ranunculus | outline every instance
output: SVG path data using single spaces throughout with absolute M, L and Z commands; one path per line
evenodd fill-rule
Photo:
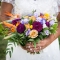
M 17 32 L 19 33 L 23 33 L 25 30 L 25 26 L 24 25 L 20 23 L 17 27 Z
M 36 30 L 31 30 L 29 34 L 29 37 L 34 38 L 36 38 L 38 35 L 38 31 Z
M 22 19 L 16 19 L 12 21 L 12 24 L 14 25 L 18 24 L 16 23 Z
M 33 22 L 33 29 L 37 30 L 39 32 L 43 29 L 43 25 L 39 22 L 35 22 L 37 21 Z

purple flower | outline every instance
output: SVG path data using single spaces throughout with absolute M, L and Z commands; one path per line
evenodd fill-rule
M 38 17 L 38 13 L 36 12 L 34 12 L 34 16 L 37 17 Z
M 37 22 L 41 22 L 42 18 L 38 17 L 36 19 Z
M 35 22 L 37 21 L 33 22 L 33 29 L 37 30 L 39 33 L 43 28 L 43 27 L 41 23 L 39 22 Z
M 47 21 L 43 18 L 39 17 L 37 17 L 36 21 L 42 23 L 40 24 L 45 24 L 46 22 Z
M 25 30 L 25 26 L 24 25 L 20 23 L 17 27 L 17 32 L 19 33 L 23 33 Z
M 28 29 L 25 34 L 27 37 L 29 35 L 30 31 L 30 29 Z
M 46 22 L 46 26 L 49 27 L 50 27 L 50 23 L 48 22 Z
M 48 36 L 50 34 L 49 30 L 45 30 L 44 33 Z
M 26 24 L 30 21 L 27 19 L 22 19 L 20 22 L 23 24 Z
M 16 19 L 12 21 L 12 24 L 14 25 L 18 24 L 16 23 L 22 19 Z
M 55 21 L 53 20 L 50 21 L 50 26 L 55 24 Z
M 41 21 L 40 20 L 41 24 L 45 24 L 46 22 L 46 21 L 43 17 Z

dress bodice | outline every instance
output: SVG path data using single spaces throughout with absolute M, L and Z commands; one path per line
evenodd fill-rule
M 14 6 L 14 8 L 15 12 L 14 10 L 15 14 L 20 14 L 20 16 L 25 15 L 31 14 L 33 10 L 36 10 L 38 14 L 39 13 L 43 13 L 47 12 L 51 14 L 52 16 L 52 14 L 56 14 L 58 11 L 58 3 L 60 6 L 60 2 L 59 4 L 60 0 L 2 0 L 2 1 L 10 3 Z
M 15 13 L 22 15 L 26 15 L 31 14 L 33 10 L 37 10 L 35 11 L 39 14 L 42 13 L 46 13 L 47 12 L 51 14 L 56 14 L 58 11 L 58 6 L 56 1 L 54 0 L 23 0 L 19 1 L 21 0 L 16 0 L 15 3 Z

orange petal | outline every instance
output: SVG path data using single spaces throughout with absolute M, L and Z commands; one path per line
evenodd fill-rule
M 16 31 L 15 28 L 12 27 L 11 30 L 11 32 L 15 32 Z
M 8 23 L 4 21 L 3 20 L 3 24 L 7 27 L 9 28 L 14 27 L 16 28 L 16 26 L 12 24 Z

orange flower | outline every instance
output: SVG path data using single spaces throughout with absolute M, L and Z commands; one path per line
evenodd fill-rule
M 16 30 L 16 29 L 12 27 L 11 30 L 11 32 L 15 32 Z
M 16 26 L 12 24 L 8 23 L 4 21 L 3 22 L 3 23 L 6 27 L 10 28 L 12 32 L 15 32 L 16 30 Z
M 12 24 L 8 23 L 4 21 L 3 22 L 3 23 L 6 27 L 11 28 L 12 27 L 16 28 L 16 26 Z

